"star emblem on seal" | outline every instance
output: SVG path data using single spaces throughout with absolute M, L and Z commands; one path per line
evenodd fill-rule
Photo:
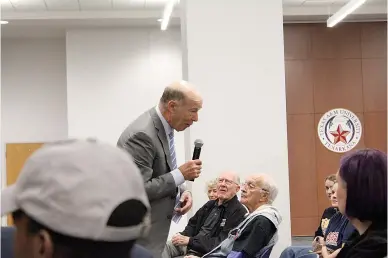
M 351 131 L 346 131 L 342 128 L 341 124 L 339 124 L 336 131 L 332 131 L 330 132 L 334 137 L 334 144 L 338 144 L 336 143 L 341 142 L 347 144 L 347 140 L 346 137 L 350 132 Z

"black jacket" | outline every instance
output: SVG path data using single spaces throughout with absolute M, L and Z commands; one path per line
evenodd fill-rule
M 337 256 L 337 258 L 382 258 L 387 256 L 387 229 L 386 222 L 381 223 L 376 223 L 371 225 L 364 234 L 361 235 L 360 236 L 356 230 L 349 239 L 347 244 L 342 248 L 340 252 Z
M 185 229 L 181 234 L 190 237 L 190 239 L 187 248 L 203 255 L 204 254 L 211 251 L 215 247 L 225 239 L 226 239 L 230 230 L 238 226 L 239 223 L 244 219 L 244 215 L 248 212 L 235 196 L 225 204 L 221 205 L 222 209 L 219 218 L 219 220 L 216 224 L 217 226 L 213 228 L 208 235 L 198 235 L 198 234 L 206 219 L 210 213 L 212 209 L 216 204 L 217 200 L 213 200 L 208 202 L 196 212 L 194 216 L 189 220 L 188 224 Z M 225 226 L 221 223 L 224 218 L 225 220 Z
M 267 246 L 270 241 L 278 229 L 275 226 L 270 220 L 263 216 L 258 216 L 253 219 L 249 226 L 246 227 L 244 231 L 241 232 L 241 236 L 235 240 L 233 246 L 232 251 L 236 251 L 244 253 L 244 258 L 253 258 L 266 246 Z

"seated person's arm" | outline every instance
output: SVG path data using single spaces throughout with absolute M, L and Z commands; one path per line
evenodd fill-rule
M 340 248 L 336 250 L 332 253 L 329 252 L 326 247 L 324 243 L 322 246 L 321 252 L 321 256 L 324 258 L 335 258 L 341 250 L 343 248 Z
M 251 223 L 246 230 L 246 236 L 243 231 L 240 238 L 234 243 L 233 250 L 239 251 L 243 252 L 245 258 L 254 258 L 260 250 L 265 247 L 276 232 L 276 228 L 271 221 L 263 216 L 258 216 L 256 220 Z
M 317 230 L 315 233 L 314 239 L 317 237 L 324 237 L 323 229 L 322 228 L 322 224 L 325 224 L 326 222 L 326 229 L 328 225 L 328 222 L 331 218 L 336 212 L 336 210 L 332 207 L 328 207 L 330 208 L 325 209 L 322 215 L 320 220 L 318 229 Z
M 219 235 L 215 237 L 213 237 L 206 235 L 199 235 L 192 237 L 190 237 L 189 242 L 187 247 L 197 252 L 204 254 L 209 252 L 218 245 L 225 239 L 227 238 L 229 231 L 237 227 L 239 223 L 243 220 L 245 213 L 246 213 L 244 209 L 238 209 L 232 214 L 230 216 L 226 221 L 225 225 Z

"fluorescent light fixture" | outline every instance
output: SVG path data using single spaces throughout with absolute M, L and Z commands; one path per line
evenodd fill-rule
M 8 21 L 1 20 L 0 23 L 1 25 L 6 24 L 8 24 Z
M 334 14 L 327 20 L 327 27 L 332 27 L 334 26 L 341 21 L 347 16 L 353 12 L 367 1 L 365 0 L 350 0 L 350 1 Z
M 163 30 L 163 31 L 167 29 L 169 22 L 174 6 L 177 1 L 178 0 L 169 0 L 166 4 L 164 9 L 163 16 L 161 23 L 161 30 Z

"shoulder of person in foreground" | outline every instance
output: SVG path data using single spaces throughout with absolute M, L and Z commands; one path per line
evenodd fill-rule
M 343 258 L 342 257 L 362 258 L 366 257 L 381 258 L 387 256 L 387 231 L 386 227 L 382 228 L 374 227 L 366 232 L 360 236 L 356 230 L 349 239 L 347 244 L 343 248 L 337 257 Z

